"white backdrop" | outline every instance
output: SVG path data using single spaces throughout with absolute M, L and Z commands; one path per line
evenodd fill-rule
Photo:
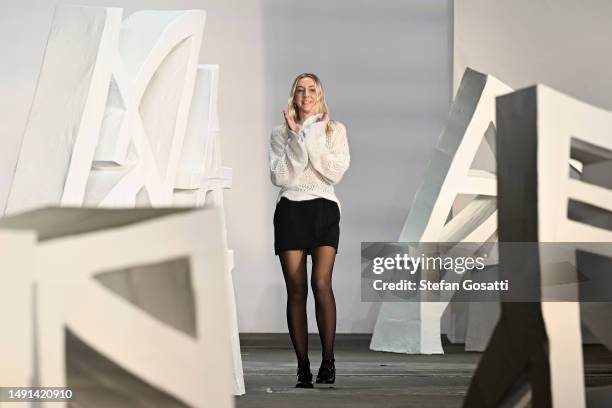
M 280 268 L 273 252 L 272 217 L 277 191 L 269 181 L 268 156 L 269 130 L 280 121 L 292 79 L 300 72 L 316 72 L 323 80 L 332 117 L 346 123 L 352 158 L 351 167 L 336 190 L 342 203 L 341 240 L 334 276 L 334 287 L 338 308 L 338 333 L 371 332 L 379 305 L 360 302 L 360 241 L 396 241 L 445 119 L 450 102 L 451 78 L 451 7 L 448 0 L 386 0 L 361 2 L 312 0 L 306 3 L 295 0 L 84 0 L 65 2 L 42 0 L 3 0 L 0 4 L 0 89 L 0 175 L 0 209 L 5 204 L 55 5 L 65 3 L 123 7 L 126 15 L 138 9 L 178 9 L 203 8 L 208 12 L 200 63 L 220 63 L 219 102 L 223 164 L 234 169 L 233 188 L 225 193 L 229 245 L 235 252 L 234 278 L 240 332 L 285 332 L 285 291 Z M 309 298 L 309 331 L 316 332 L 313 303 Z
M 612 36 L 612 3 L 608 0 L 516 0 L 512 1 L 496 0 L 462 0 L 455 3 L 454 10 L 454 89 L 456 90 L 466 66 L 493 75 L 516 89 L 537 83 L 541 83 L 597 106 L 612 110 L 612 56 L 610 40 Z

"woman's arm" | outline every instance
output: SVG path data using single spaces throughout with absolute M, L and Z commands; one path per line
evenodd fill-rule
M 303 172 L 308 162 L 308 157 L 306 149 L 304 136 L 288 129 L 288 137 L 284 138 L 284 131 L 282 126 L 272 130 L 269 156 L 271 181 L 275 185 L 281 187 L 287 187 L 293 184 L 296 180 Z
M 321 131 L 310 133 L 306 139 L 306 148 L 308 153 L 308 157 L 313 167 L 328 183 L 333 185 L 338 183 L 349 166 L 350 162 L 350 157 L 345 125 L 339 122 L 335 122 L 333 132 L 331 136 L 331 145 L 329 148 L 326 143 L 327 136 L 325 133 L 325 126 L 318 127 Z

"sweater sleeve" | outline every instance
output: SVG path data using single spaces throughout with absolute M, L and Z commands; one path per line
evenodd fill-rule
M 296 180 L 303 172 L 308 162 L 308 158 L 303 135 L 294 132 L 289 129 L 287 140 L 283 136 L 283 129 L 277 128 L 272 131 L 270 149 L 269 155 L 271 180 L 274 185 L 281 187 L 287 187 L 293 184 Z
M 325 133 L 325 126 L 320 126 L 318 132 L 313 132 L 307 135 L 306 141 L 306 145 L 308 156 L 312 166 L 328 183 L 333 185 L 338 183 L 348 168 L 350 163 L 350 156 L 345 126 L 339 122 L 335 122 L 335 128 L 331 138 L 331 146 L 327 145 L 326 140 L 328 137 Z

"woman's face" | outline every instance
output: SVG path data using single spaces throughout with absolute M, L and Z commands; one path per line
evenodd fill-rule
M 308 78 L 299 79 L 294 95 L 294 103 L 296 104 L 301 115 L 308 115 L 312 114 L 318 102 L 318 97 L 315 82 L 312 78 Z

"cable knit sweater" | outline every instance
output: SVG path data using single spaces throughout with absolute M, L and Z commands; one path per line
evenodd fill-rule
M 309 200 L 321 197 L 334 201 L 340 206 L 339 201 L 335 194 L 333 186 L 338 183 L 349 166 L 350 158 L 345 126 L 339 122 L 335 121 L 333 131 L 328 137 L 325 131 L 327 121 L 316 122 L 323 115 L 319 114 L 307 118 L 302 125 L 298 125 L 298 133 L 288 129 L 286 125 L 281 125 L 274 128 L 271 134 L 270 155 L 270 169 L 272 184 L 281 187 L 277 201 L 282 197 L 295 201 Z

